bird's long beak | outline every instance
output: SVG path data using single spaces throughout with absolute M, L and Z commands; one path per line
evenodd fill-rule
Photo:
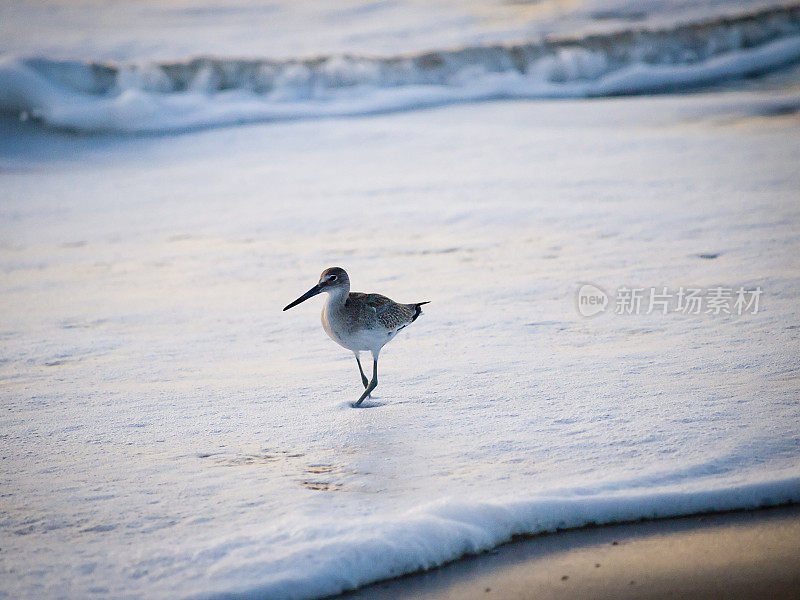
M 322 292 L 323 288 L 321 284 L 317 284 L 309 290 L 304 294 L 283 308 L 283 312 Z

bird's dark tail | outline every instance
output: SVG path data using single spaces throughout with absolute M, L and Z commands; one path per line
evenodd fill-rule
M 430 303 L 430 301 L 424 301 L 426 302 L 415 303 L 413 304 L 414 310 L 414 314 L 412 318 L 412 322 L 415 321 L 422 312 L 421 306 Z

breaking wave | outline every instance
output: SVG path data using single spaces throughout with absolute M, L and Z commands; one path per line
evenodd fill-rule
M 607 495 L 571 494 L 560 497 L 537 497 L 523 500 L 476 503 L 445 501 L 423 506 L 392 518 L 368 517 L 345 533 L 333 534 L 329 528 L 296 531 L 296 536 L 314 539 L 313 553 L 307 544 L 301 544 L 271 561 L 264 560 L 255 552 L 223 570 L 216 570 L 218 590 L 188 596 L 187 600 L 259 599 L 264 598 L 299 600 L 328 597 L 378 581 L 440 566 L 461 557 L 489 550 L 520 535 L 530 535 L 581 527 L 740 509 L 749 509 L 795 503 L 800 493 L 800 478 L 790 478 L 723 488 L 689 491 L 654 491 L 643 493 L 620 493 Z M 231 542 L 222 542 L 205 552 L 222 557 L 231 551 Z M 249 538 L 238 538 L 233 544 L 240 546 L 260 543 Z M 157 596 L 170 597 L 166 592 Z
M 60 128 L 92 132 L 165 132 L 257 121 L 356 115 L 420 108 L 449 103 L 510 98 L 587 97 L 665 92 L 767 72 L 800 61 L 800 5 L 795 4 L 742 15 L 658 29 L 639 29 L 567 39 L 550 39 L 529 43 L 471 47 L 381 58 L 340 55 L 278 61 L 201 57 L 178 62 L 118 64 L 7 57 L 0 58 L 0 110 Z

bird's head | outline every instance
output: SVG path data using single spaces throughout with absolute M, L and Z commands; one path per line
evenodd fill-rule
M 334 294 L 348 293 L 350 285 L 349 278 L 345 270 L 339 267 L 331 267 L 322 272 L 317 284 L 283 309 L 285 311 L 322 292 L 326 292 Z

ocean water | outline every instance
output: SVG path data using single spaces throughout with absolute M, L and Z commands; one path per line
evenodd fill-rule
M 318 598 L 492 548 L 514 536 L 598 523 L 771 505 L 800 500 L 800 267 L 798 9 L 795 5 L 740 3 L 571 3 L 557 12 L 500 3 L 323 3 L 120 3 L 102 10 L 104 27 L 90 25 L 98 4 L 4 4 L 0 92 L 0 315 L 0 598 Z M 281 312 L 331 264 L 347 268 L 355 290 L 380 292 L 402 302 L 430 300 L 421 317 L 383 350 L 379 386 L 364 410 L 350 408 L 362 388 L 353 356 L 330 341 L 319 326 L 320 298 Z M 586 318 L 579 290 L 598 289 L 607 295 L 606 310 Z M 702 311 L 677 311 L 678 290 L 701 289 Z M 760 290 L 759 305 L 737 313 L 734 302 L 737 290 Z M 624 288 L 643 290 L 641 310 L 621 311 Z M 666 311 L 648 305 L 650 290 L 670 297 Z M 728 289 L 727 310 L 714 314 L 712 295 Z
M 763 74 L 800 61 L 800 5 L 794 4 L 739 9 L 739 11 L 664 24 L 662 17 L 658 24 L 618 25 L 617 29 L 544 35 L 531 33 L 520 41 L 479 41 L 450 48 L 441 45 L 451 40 L 426 34 L 433 46 L 423 51 L 408 51 L 417 44 L 394 44 L 396 51 L 383 55 L 355 54 L 353 50 L 366 44 L 347 44 L 353 34 L 336 44 L 345 49 L 335 53 L 283 58 L 256 56 L 242 57 L 195 55 L 159 59 L 136 53 L 122 60 L 104 61 L 85 57 L 56 60 L 47 55 L 20 56 L 16 51 L 0 59 L 0 107 L 8 112 L 68 130 L 139 133 L 167 132 L 250 122 L 340 116 L 355 116 L 482 100 L 529 98 L 589 97 L 674 91 L 735 78 Z M 331 6 L 313 13 L 305 37 L 351 23 Z M 23 14 L 27 11 L 7 6 L 6 28 L 13 28 L 15 10 Z M 381 3 L 354 8 L 356 15 L 381 9 Z M 410 30 L 415 31 L 430 20 L 420 12 Z M 298 18 L 292 3 L 286 3 L 284 19 Z M 118 7 L 93 9 L 101 14 L 124 10 Z M 158 19 L 164 9 L 150 8 L 150 19 Z M 405 10 L 421 10 L 412 1 Z M 257 6 L 239 7 L 248 14 Z M 193 23 L 183 10 L 177 15 Z M 379 21 L 383 17 L 373 14 L 367 18 Z M 435 17 L 429 27 L 438 28 Z M 281 11 L 273 5 L 267 12 Z M 463 26 L 467 32 L 477 26 Z

